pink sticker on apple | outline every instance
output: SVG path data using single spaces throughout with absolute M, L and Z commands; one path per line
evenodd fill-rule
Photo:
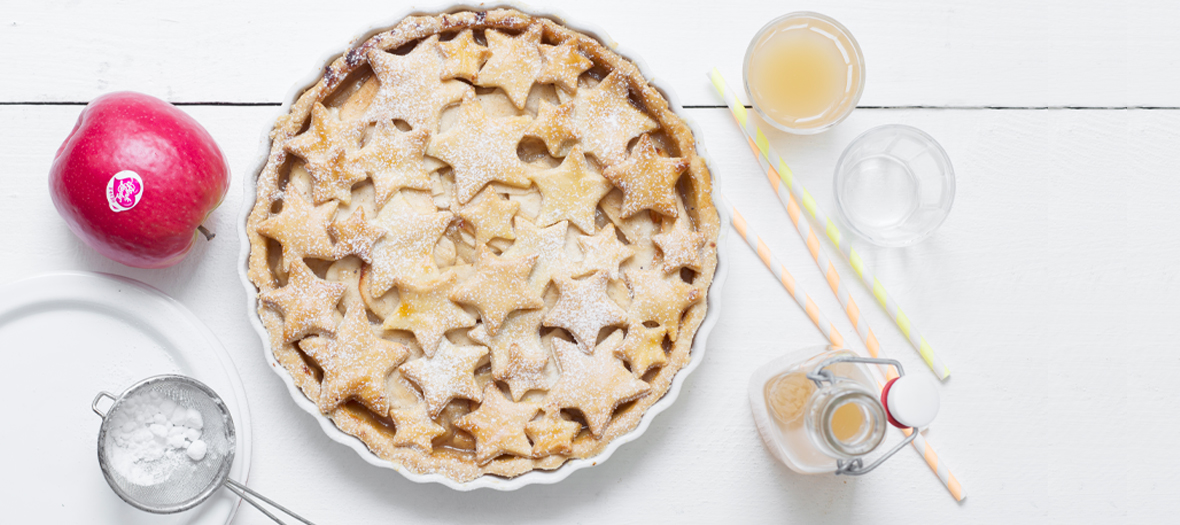
M 130 170 L 124 170 L 115 174 L 108 182 L 106 189 L 106 195 L 111 211 L 120 212 L 131 209 L 140 202 L 144 189 L 143 181 L 137 173 Z

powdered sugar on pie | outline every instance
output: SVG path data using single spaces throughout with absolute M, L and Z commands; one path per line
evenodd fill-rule
M 258 290 L 258 310 L 277 360 L 307 396 L 344 431 L 361 439 L 376 455 L 415 473 L 438 473 L 461 482 L 485 475 L 510 477 L 598 454 L 613 440 L 635 429 L 646 410 L 666 393 L 674 376 L 688 363 L 692 339 L 705 314 L 705 299 L 715 268 L 719 220 L 710 195 L 711 179 L 690 131 L 634 65 L 594 39 L 551 20 L 501 9 L 411 17 L 359 44 L 328 66 L 321 81 L 304 92 L 272 129 L 272 154 L 257 178 L 258 196 L 246 225 L 250 243 L 249 277 Z

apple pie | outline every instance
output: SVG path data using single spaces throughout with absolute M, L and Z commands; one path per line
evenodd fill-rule
M 275 357 L 303 393 L 343 431 L 360 439 L 377 456 L 415 473 L 438 473 L 462 483 L 484 475 L 511 477 L 599 454 L 609 442 L 635 429 L 646 410 L 666 393 L 675 375 L 689 362 L 691 344 L 706 311 L 706 299 L 715 269 L 719 218 L 711 197 L 711 178 L 688 127 L 634 64 L 593 38 L 553 20 L 506 9 L 409 17 L 353 47 L 326 67 L 320 80 L 301 94 L 272 128 L 270 154 L 257 179 L 257 198 L 246 222 L 250 246 L 248 276 L 257 289 L 257 309 Z

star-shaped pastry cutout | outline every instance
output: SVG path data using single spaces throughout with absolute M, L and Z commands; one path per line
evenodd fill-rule
M 440 43 L 439 47 L 444 59 L 441 75 L 443 80 L 457 77 L 472 80 L 481 67 L 491 54 L 488 48 L 475 42 L 472 30 L 468 29 L 463 31 L 450 41 Z
M 557 106 L 543 99 L 539 104 L 537 116 L 526 130 L 525 134 L 541 139 L 545 144 L 550 154 L 560 158 L 563 145 L 568 141 L 575 140 L 577 136 L 574 126 L 574 105 L 572 101 Z
M 543 315 L 540 310 L 516 311 L 509 315 L 494 336 L 489 334 L 486 325 L 480 325 L 469 331 L 468 336 L 473 340 L 488 347 L 491 354 L 492 375 L 496 380 L 506 383 L 514 400 L 519 400 L 529 390 L 548 388 L 544 372 L 550 356 L 542 345 L 539 332 Z
M 290 187 L 284 192 L 282 208 L 279 213 L 264 220 L 258 227 L 259 233 L 276 241 L 282 246 L 282 268 L 287 271 L 293 261 L 300 261 L 308 257 L 326 260 L 337 260 L 337 250 L 333 245 L 328 233 L 329 224 L 337 209 L 338 203 L 331 202 L 313 208 L 294 187 Z
M 475 267 L 475 273 L 467 278 L 450 296 L 453 301 L 473 305 L 479 312 L 489 334 L 496 335 L 507 314 L 515 310 L 539 308 L 545 305 L 541 295 L 528 285 L 528 277 L 538 257 L 536 254 L 514 257 L 496 255 L 486 247 L 481 247 Z
M 427 357 L 434 356 L 439 344 L 444 338 L 447 331 L 458 328 L 471 327 L 476 325 L 476 318 L 450 300 L 449 296 L 454 290 L 457 277 L 453 271 L 449 271 L 441 278 L 434 282 L 421 287 L 399 287 L 399 300 L 397 308 L 384 319 L 382 327 L 387 330 L 404 330 L 412 332 Z
M 368 122 L 387 122 L 399 119 L 404 120 L 414 129 L 436 130 L 442 109 L 461 100 L 474 92 L 469 84 L 454 80 L 442 80 L 443 60 L 438 47 L 438 38 L 436 34 L 418 44 L 408 55 L 401 56 L 375 49 L 371 50 L 368 55 L 369 62 L 380 83 L 378 91 L 362 119 Z
M 443 337 L 435 356 L 419 358 L 401 366 L 400 370 L 403 375 L 418 385 L 422 392 L 430 417 L 437 417 L 452 399 L 463 398 L 478 402 L 482 401 L 482 393 L 474 377 L 474 371 L 488 351 L 484 346 L 456 346 Z
M 541 209 L 537 221 L 539 226 L 549 226 L 563 220 L 568 220 L 585 233 L 592 233 L 595 229 L 595 214 L 598 202 L 612 189 L 611 182 L 593 170 L 587 162 L 580 147 L 574 146 L 559 167 L 539 172 L 532 178 L 542 195 Z
M 512 218 L 520 207 L 521 203 L 500 197 L 490 186 L 484 188 L 476 197 L 457 211 L 457 215 L 475 228 L 476 247 L 484 245 L 493 238 L 501 238 L 509 240 L 516 239 L 512 226 Z
M 422 128 L 403 133 L 390 121 L 381 121 L 376 124 L 372 135 L 363 147 L 349 156 L 349 161 L 368 174 L 372 180 L 376 194 L 376 202 L 379 210 L 400 188 L 410 188 L 420 190 L 430 190 L 431 180 L 424 163 L 424 154 L 431 132 Z
M 542 24 L 534 23 L 522 34 L 516 37 L 494 30 L 489 30 L 485 32 L 491 53 L 491 57 L 475 76 L 475 84 L 484 87 L 499 87 L 503 89 L 513 104 L 519 109 L 523 109 L 530 90 L 542 68 L 542 63 L 539 49 L 543 28 Z
M 600 208 L 614 226 L 623 234 L 623 238 L 639 253 L 647 249 L 656 249 L 650 238 L 659 232 L 659 226 L 651 219 L 659 214 L 642 211 L 628 218 L 622 218 L 622 205 L 624 197 L 621 191 L 612 191 L 599 203 Z
M 569 93 L 573 93 L 577 90 L 578 78 L 583 72 L 593 66 L 593 62 L 580 53 L 576 41 L 571 39 L 557 46 L 542 45 L 542 52 L 543 65 L 537 79 L 538 83 L 554 83 Z
M 471 98 L 460 106 L 457 121 L 446 131 L 435 136 L 428 145 L 427 154 L 448 163 L 454 171 L 456 196 L 460 204 L 467 202 L 489 182 L 499 181 L 512 186 L 526 187 L 530 184 L 525 167 L 516 153 L 517 147 L 530 121 L 528 116 L 489 118 L 478 99 Z
M 377 414 L 385 414 L 391 409 L 385 390 L 385 382 L 390 373 L 408 357 L 410 350 L 403 345 L 380 338 L 369 323 L 364 305 L 357 303 L 347 309 L 344 319 L 337 328 L 335 339 L 316 337 L 301 340 L 299 345 L 320 367 L 324 372 L 317 404 L 322 413 L 328 414 L 348 399 L 355 399 Z
M 641 323 L 635 323 L 628 328 L 626 337 L 617 352 L 617 356 L 627 361 L 637 377 L 642 377 L 649 369 L 666 364 L 667 360 L 662 344 L 667 330 L 661 326 L 649 328 Z
M 326 334 L 334 333 L 337 321 L 336 314 L 336 306 L 345 292 L 345 285 L 337 283 L 330 283 L 319 278 L 300 260 L 292 265 L 286 286 L 264 292 L 259 297 L 263 303 L 277 310 L 283 317 L 283 337 L 285 342 L 293 342 L 313 333 Z
M 574 344 L 559 338 L 553 338 L 554 350 L 561 372 L 559 380 L 551 389 L 547 398 L 546 412 L 552 414 L 563 408 L 575 408 L 581 411 L 594 437 L 601 437 L 615 410 L 619 405 L 645 395 L 651 390 L 648 384 L 635 378 L 614 355 L 620 339 L 613 335 L 587 355 Z
M 666 329 L 669 339 L 675 343 L 678 337 L 680 320 L 683 312 L 687 307 L 701 299 L 701 291 L 685 283 L 677 275 L 667 279 L 662 271 L 653 269 L 648 270 L 634 269 L 625 272 L 625 279 L 631 293 L 632 302 L 628 312 L 639 322 L 654 321 Z
M 483 401 L 479 408 L 455 421 L 455 426 L 472 434 L 476 440 L 476 462 L 482 465 L 503 454 L 510 454 L 518 456 L 530 456 L 532 447 L 525 433 L 525 426 L 540 409 L 534 402 L 514 402 L 507 399 L 493 381 L 486 385 L 483 395 Z
M 622 217 L 627 218 L 644 209 L 650 209 L 667 216 L 678 217 L 677 198 L 675 192 L 675 187 L 681 173 L 689 167 L 688 159 L 663 157 L 655 147 L 649 136 L 645 134 L 639 140 L 627 160 L 604 170 L 604 176 L 621 189 L 624 195 L 624 201 L 622 207 Z
M 592 89 L 579 89 L 574 101 L 575 107 L 574 125 L 581 143 L 586 151 L 594 154 L 598 161 L 605 166 L 610 166 L 623 161 L 627 156 L 627 145 L 632 138 L 642 133 L 654 130 L 659 126 L 655 121 L 634 107 L 628 99 L 628 86 L 626 77 L 617 72 L 612 72 Z
M 426 412 L 426 403 L 416 403 L 408 407 L 391 409 L 388 413 L 390 419 L 394 421 L 395 431 L 393 438 L 393 445 L 400 447 L 414 447 L 425 453 L 429 454 L 433 449 L 432 440 L 445 433 L 445 429 L 433 421 Z
M 365 211 L 364 207 L 359 207 L 346 219 L 342 221 L 338 220 L 328 227 L 328 231 L 337 241 L 335 248 L 335 258 L 339 259 L 351 254 L 357 256 L 367 263 L 372 263 L 371 253 L 374 243 L 385 234 L 384 230 L 368 223 L 365 217 Z
M 572 441 L 583 427 L 577 422 L 566 420 L 557 415 L 548 415 L 529 422 L 525 427 L 526 434 L 534 442 L 532 454 L 533 458 L 539 458 L 552 455 L 565 455 L 572 452 Z
M 359 121 L 343 121 L 317 101 L 312 108 L 312 121 L 308 130 L 288 141 L 285 146 L 286 149 L 304 159 L 306 168 L 311 178 L 313 201 L 318 204 L 335 199 L 347 204 L 351 201 L 351 185 L 366 179 L 365 173 L 347 161 L 347 155 L 355 150 L 360 140 L 364 123 Z
M 558 301 L 547 314 L 543 320 L 544 326 L 564 328 L 572 334 L 586 353 L 591 352 L 603 327 L 621 325 L 627 321 L 626 314 L 605 292 L 609 278 L 605 272 L 597 272 L 591 276 L 581 280 L 576 280 L 569 277 L 561 276 L 555 278 L 559 293 Z
M 670 230 L 653 236 L 653 241 L 660 249 L 663 255 L 663 266 L 666 273 L 670 273 L 682 267 L 686 267 L 696 270 L 700 270 L 700 260 L 699 251 L 706 241 L 705 235 L 692 229 L 689 218 L 681 215 L 675 222 Z
M 622 243 L 619 239 L 613 224 L 608 224 L 592 236 L 582 236 L 577 239 L 583 253 L 583 259 L 579 264 L 577 275 L 597 271 L 605 272 L 612 279 L 619 279 L 619 266 L 622 262 L 635 254 L 635 250 L 631 247 Z
M 383 208 L 376 219 L 376 224 L 386 231 L 386 235 L 377 241 L 373 249 L 374 253 L 369 282 L 371 295 L 378 298 L 395 285 L 402 286 L 422 286 L 436 277 L 438 270 L 433 258 L 433 250 L 454 216 L 448 212 L 421 213 L 403 209 L 409 207 L 392 204 Z
M 539 294 L 543 293 L 555 273 L 568 266 L 568 258 L 565 251 L 565 239 L 568 228 L 568 222 L 563 221 L 543 229 L 538 228 L 535 224 L 521 217 L 517 217 L 514 223 L 517 238 L 513 244 L 504 252 L 504 256 L 515 257 L 537 254 L 538 258 L 529 279 L 530 286 Z

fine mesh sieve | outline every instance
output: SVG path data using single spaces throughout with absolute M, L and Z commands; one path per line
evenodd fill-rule
M 106 392 L 100 392 L 93 401 L 92 408 L 103 419 L 98 438 L 98 459 L 102 473 L 115 493 L 128 504 L 145 511 L 161 514 L 180 512 L 194 507 L 207 499 L 223 485 L 278 523 L 284 523 L 260 504 L 256 498 L 309 525 L 309 521 L 227 477 L 234 460 L 236 440 L 233 420 L 224 402 L 213 390 L 197 380 L 182 375 L 161 375 L 149 378 L 132 385 L 118 397 Z M 131 452 L 116 445 L 115 428 L 136 421 L 131 410 L 144 403 L 165 400 L 199 413 L 203 424 L 199 438 L 208 446 L 201 460 L 193 460 L 180 448 L 168 448 L 163 455 L 147 461 L 123 456 Z M 114 402 L 104 411 L 97 406 L 104 397 Z

